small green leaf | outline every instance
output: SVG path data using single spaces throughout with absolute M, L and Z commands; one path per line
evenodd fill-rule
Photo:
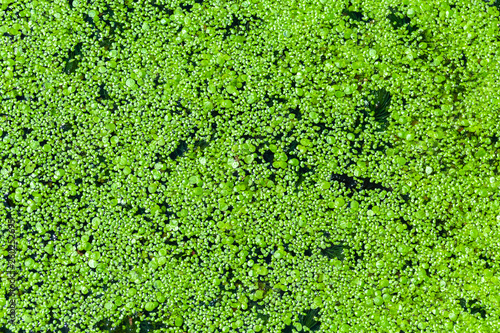
M 92 259 L 91 258 L 88 262 L 88 265 L 92 268 L 96 268 L 98 263 L 96 260 Z

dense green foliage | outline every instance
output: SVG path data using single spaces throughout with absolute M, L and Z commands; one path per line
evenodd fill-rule
M 214 332 L 497 332 L 500 326 L 499 223 L 499 146 L 500 125 L 499 2 L 474 0 L 272 1 L 83 0 L 29 1 L 2 0 L 0 15 L 0 120 L 1 252 L 0 326 L 14 331 L 53 332 L 66 327 L 71 332 L 125 331 Z M 9 263 L 9 219 L 16 225 L 17 292 L 10 298 L 10 281 L 4 277 Z M 16 322 L 10 324 L 9 303 L 16 301 Z

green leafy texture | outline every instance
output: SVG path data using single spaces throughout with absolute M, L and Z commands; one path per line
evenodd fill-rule
M 112 331 L 233 332 L 317 331 L 322 332 L 392 332 L 422 330 L 433 332 L 495 332 L 499 324 L 499 267 L 496 259 L 500 217 L 499 134 L 500 129 L 498 1 L 252 1 L 232 2 L 210 1 L 42 1 L 23 2 L 2 1 L 0 16 L 0 151 L 1 222 L 0 265 L 5 272 L 9 263 L 9 222 L 13 223 L 17 237 L 16 321 L 9 323 L 9 282 L 3 283 L 0 295 L 0 326 L 12 331 L 55 332 L 67 327 L 72 332 Z

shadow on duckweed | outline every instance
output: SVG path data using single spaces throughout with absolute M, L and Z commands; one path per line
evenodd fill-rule
M 499 11 L 500 9 L 500 0 L 482 0 L 490 6 L 496 7 Z
M 113 322 L 107 319 L 103 320 L 96 325 L 101 330 L 109 332 L 120 333 L 135 333 L 137 332 L 142 333 L 153 332 L 157 330 L 169 327 L 165 323 L 154 322 L 147 320 L 140 321 L 137 314 L 132 316 L 125 316 L 117 326 L 113 326 Z
M 389 187 L 389 188 L 382 185 L 382 184 L 371 181 L 369 178 L 365 177 L 360 178 L 354 177 L 349 176 L 345 174 L 338 174 L 332 173 L 331 178 L 330 176 L 330 181 L 335 181 L 339 183 L 344 185 L 346 189 L 350 189 L 352 191 L 346 195 L 350 198 L 353 196 L 354 192 L 358 192 L 364 190 L 371 190 L 378 189 L 384 191 L 392 191 L 393 189 Z
M 63 72 L 67 74 L 71 74 L 75 72 L 78 67 L 80 61 L 81 60 L 77 57 L 82 55 L 82 50 L 83 44 L 84 43 L 80 42 L 75 45 L 73 49 L 69 50 L 68 55 L 68 56 L 65 60 L 65 64 Z
M 303 327 L 307 327 L 311 331 L 319 331 L 321 324 L 320 319 L 321 315 L 319 314 L 320 308 L 314 309 L 309 309 L 305 311 L 305 313 L 300 314 L 298 318 L 298 323 Z M 286 326 L 281 333 L 289 333 L 293 332 L 295 325 L 291 324 Z
M 172 160 L 176 160 L 178 156 L 179 157 L 182 157 L 188 150 L 188 146 L 186 141 L 182 140 L 181 140 L 178 145 L 176 149 L 171 153 L 170 152 L 169 156 Z
M 477 299 L 467 301 L 466 299 L 462 298 L 460 300 L 459 298 L 460 305 L 464 311 L 468 312 L 472 315 L 479 313 L 480 317 L 483 319 L 487 318 L 486 317 L 486 311 L 483 306 L 478 305 L 479 300 Z
M 389 109 L 392 97 L 388 91 L 384 89 L 377 90 L 371 90 L 367 98 L 364 102 L 365 106 L 358 109 L 362 116 L 356 120 L 356 127 L 360 125 L 363 131 L 367 125 L 367 121 L 371 116 L 380 126 L 379 131 L 383 131 L 387 128 L 389 121 L 390 114 Z
M 359 11 L 356 11 L 352 10 L 353 6 L 352 8 L 353 4 L 352 1 L 349 1 L 347 7 L 342 11 L 342 15 L 345 16 L 349 17 L 353 22 L 356 27 L 357 25 L 357 23 L 362 21 L 363 17 L 363 13 Z
M 412 33 L 412 32 L 417 30 L 419 28 L 414 25 L 411 24 L 411 20 L 407 15 L 392 7 L 389 7 L 391 14 L 388 15 L 387 18 L 391 23 L 394 27 L 396 29 L 403 27 L 406 29 L 408 33 Z
M 326 257 L 330 259 L 334 259 L 335 258 L 341 261 L 345 260 L 344 247 L 343 243 L 339 244 L 334 244 L 326 248 L 321 250 L 321 254 Z

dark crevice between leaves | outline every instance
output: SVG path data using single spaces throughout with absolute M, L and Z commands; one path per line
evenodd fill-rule
M 494 6 L 495 7 L 500 11 L 500 0 L 483 0 L 484 2 L 490 6 Z M 450 7 L 451 9 L 451 6 Z
M 56 327 L 60 329 L 56 332 L 64 333 L 68 333 L 69 332 L 69 328 L 67 324 L 66 323 L 62 324 L 62 322 L 58 319 L 53 316 L 53 314 L 51 314 L 49 321 L 49 325 L 54 325 L 52 326 Z
M 111 47 L 114 40 L 115 39 L 116 31 L 123 32 L 124 28 L 123 29 L 124 23 L 112 22 L 109 24 L 111 27 L 109 31 L 109 36 L 106 36 L 102 35 L 102 39 L 99 42 L 99 46 L 104 48 L 105 50 L 109 50 L 110 46 Z
M 263 154 L 263 160 L 271 165 L 273 165 L 272 164 L 274 160 L 274 153 L 272 151 L 268 150 Z
M 354 264 L 356 264 L 364 259 L 364 253 L 366 250 L 365 244 L 363 243 L 361 243 L 361 249 L 358 250 L 354 252 L 353 261 Z M 349 249 L 349 247 L 345 246 L 344 245 L 344 249 Z
M 329 181 L 335 181 L 341 184 L 343 184 L 346 189 L 351 190 L 347 197 L 352 197 L 355 192 L 366 190 L 370 190 L 379 189 L 383 191 L 392 191 L 394 189 L 383 186 L 382 184 L 371 181 L 368 177 L 360 178 L 351 177 L 345 174 L 332 174 Z
M 484 267 L 487 269 L 491 269 L 492 267 L 490 263 L 491 263 L 491 259 L 482 254 L 479 257 L 479 259 L 484 261 L 485 263 Z
M 283 149 L 283 151 L 289 155 L 291 157 L 295 157 L 295 152 L 294 152 L 299 143 L 295 140 L 293 140 L 288 146 Z
M 227 281 L 227 285 L 228 285 L 230 281 L 234 278 L 235 274 L 234 275 L 234 270 L 232 267 L 228 267 L 223 270 L 222 276 L 225 276 L 225 281 Z M 232 290 L 228 287 L 230 286 L 226 286 L 226 283 L 223 283 L 219 284 L 219 289 L 223 291 L 227 291 Z
M 188 3 L 182 3 L 178 5 L 180 6 L 179 7 L 183 10 L 189 13 L 193 10 L 192 9 L 193 5 Z
M 105 83 L 102 83 L 99 87 L 99 98 L 98 96 L 97 101 L 106 100 L 110 100 L 110 97 L 108 92 L 106 88 L 105 87 Z
M 13 208 L 17 206 L 17 205 L 14 200 L 12 200 L 9 196 L 10 192 L 7 192 L 4 196 L 4 205 L 8 208 Z
M 344 245 L 345 244 L 342 243 L 338 244 L 334 244 L 326 248 L 321 250 L 321 254 L 326 257 L 330 259 L 332 259 L 336 258 L 341 261 L 345 260 L 344 249 Z
M 82 195 L 83 194 L 79 193 L 73 196 L 69 196 L 70 199 L 74 201 L 77 200 L 75 201 L 80 201 L 82 197 Z
M 500 138 L 496 135 L 492 135 L 494 136 L 490 137 L 491 143 L 493 145 L 497 143 L 499 139 Z
M 413 227 L 407 220 L 402 217 L 400 217 L 399 220 L 401 223 L 407 226 L 407 229 L 406 229 L 409 233 L 413 228 Z
M 298 321 L 303 327 L 307 327 L 311 331 L 319 331 L 321 326 L 321 322 L 320 320 L 321 314 L 319 313 L 320 309 L 316 308 L 314 309 L 309 309 L 302 313 L 298 317 Z M 282 331 L 282 333 L 289 333 L 293 332 L 294 325 L 290 324 L 285 327 Z
M 176 108 L 173 112 L 180 115 L 183 115 L 183 111 L 184 111 L 186 116 L 188 116 L 191 114 L 191 110 L 186 106 L 184 101 L 186 101 L 182 98 L 179 98 L 176 102 L 175 108 Z
M 76 58 L 78 57 L 76 56 L 81 56 L 82 52 L 83 42 L 78 42 L 73 49 L 69 51 L 68 56 L 65 61 L 66 61 L 65 64 L 63 72 L 67 74 L 71 74 L 75 72 L 78 67 L 80 60 Z
M 280 50 L 276 50 L 273 52 L 274 58 L 273 64 L 276 66 L 278 66 L 278 62 L 281 58 L 282 61 L 286 55 L 287 52 L 289 52 L 289 50 L 286 46 L 284 49 Z
M 65 123 L 63 124 L 58 128 L 64 133 L 70 131 L 73 127 L 71 123 Z
M 360 109 L 363 118 L 358 118 L 356 121 L 356 126 L 362 126 L 363 131 L 366 126 L 366 121 L 369 117 L 373 117 L 376 122 L 381 125 L 381 130 L 385 130 L 388 125 L 390 114 L 389 109 L 392 96 L 386 89 L 380 89 L 376 91 L 371 91 L 367 101 L 365 99 L 365 106 Z
M 203 150 L 209 147 L 210 143 L 207 141 L 203 139 L 199 140 L 197 140 L 194 144 L 194 150 L 199 149 L 199 150 Z
M 348 189 L 355 190 L 358 183 L 357 182 L 354 177 L 351 177 L 345 174 L 337 174 L 333 173 L 330 178 L 330 181 L 335 181 L 341 184 L 343 184 L 346 189 Z
M 342 11 L 342 15 L 345 16 L 349 17 L 351 19 L 355 22 L 361 22 L 363 18 L 363 14 L 362 12 L 354 11 L 349 10 L 350 6 L 351 8 L 351 3 L 349 3 L 349 8 L 347 8 Z
M 329 132 L 335 128 L 335 126 L 334 122 L 330 123 L 320 122 L 315 124 L 320 129 L 315 132 L 318 133 L 319 137 L 320 137 L 324 138 Z
M 295 192 L 297 192 L 299 187 L 300 187 L 305 180 L 307 176 L 307 174 L 314 171 L 314 168 L 304 167 L 299 167 L 299 169 L 297 173 L 298 175 L 298 179 L 295 185 L 296 189 Z
M 99 162 L 100 163 L 104 163 L 106 161 L 106 157 L 102 155 L 99 155 L 98 154 L 97 159 Z
M 389 7 L 391 14 L 388 15 L 387 18 L 391 23 L 394 27 L 396 29 L 403 27 L 406 29 L 409 34 L 414 31 L 418 29 L 416 26 L 411 25 L 411 19 L 406 15 L 399 11 L 395 8 L 391 7 Z
M 289 112 L 292 114 L 294 114 L 296 120 L 300 121 L 302 118 L 302 112 L 301 112 L 299 107 L 297 105 L 297 107 L 293 109 L 289 109 Z
M 360 190 L 368 190 L 379 189 L 383 191 L 393 191 L 393 189 L 391 188 L 384 187 L 382 184 L 371 181 L 369 178 L 361 178 L 362 180 Z
M 284 133 L 280 133 L 278 134 L 274 137 L 277 142 L 278 140 L 278 142 L 282 140 Z
M 463 298 L 459 298 L 460 305 L 464 311 L 468 312 L 472 315 L 479 313 L 480 317 L 483 319 L 487 318 L 486 317 L 486 311 L 483 306 L 481 306 L 477 303 L 480 303 L 478 299 L 470 300 L 468 301 Z
M 462 56 L 461 59 L 463 68 L 466 68 L 467 66 L 467 58 L 465 54 L 465 53 L 462 52 Z
M 182 157 L 188 150 L 188 146 L 186 141 L 182 140 L 181 140 L 178 145 L 176 149 L 171 153 L 170 152 L 169 156 L 172 160 L 176 160 L 177 157 Z
M 114 21 L 110 21 L 108 18 L 103 18 L 106 17 L 112 18 L 114 17 L 114 13 L 113 9 L 109 6 L 108 6 L 105 11 L 102 12 L 102 19 L 105 23 L 110 24 L 110 23 L 114 23 Z
M 162 83 L 160 84 L 159 81 L 160 75 L 158 74 L 156 74 L 155 78 L 153 80 L 153 88 L 155 89 L 160 85 L 164 85 L 166 83 Z M 201 92 L 200 88 L 196 88 L 198 89 L 198 94 L 202 93 Z
M 451 236 L 445 225 L 444 221 L 439 219 L 436 219 L 435 223 L 436 229 L 437 231 L 438 229 L 437 236 L 440 238 L 446 238 Z
M 414 265 L 412 261 L 410 260 L 406 260 L 404 265 L 402 266 L 401 271 L 405 271 L 408 268 L 412 268 Z
M 269 174 L 268 180 L 275 182 L 276 178 L 275 180 L 276 177 L 276 174 L 274 173 L 270 175 Z
M 94 21 L 94 18 L 90 17 L 88 13 L 83 14 L 83 20 L 90 25 L 92 33 L 88 36 L 92 39 L 94 39 L 100 35 L 102 36 L 103 35 L 101 31 L 98 28 Z M 112 29 L 111 29 L 110 33 L 114 33 L 115 26 L 113 25 Z M 111 22 L 103 18 L 102 19 L 103 21 L 108 24 Z M 105 13 L 101 13 L 100 12 L 99 17 L 95 18 L 98 19 Z M 104 42 L 103 41 L 103 40 L 99 41 L 100 46 L 104 46 L 100 44 Z M 112 10 L 108 10 L 107 13 L 111 13 L 112 15 Z M 103 37 L 104 40 L 108 37 Z
M 34 130 L 31 128 L 22 128 L 23 134 L 22 138 L 24 139 L 22 140 L 26 140 L 27 136 L 28 135 Z
M 273 107 L 274 105 L 281 104 L 285 104 L 287 101 L 287 99 L 281 97 L 269 96 L 266 92 L 264 99 L 264 100 L 266 104 L 269 108 Z
M 108 319 L 104 319 L 100 321 L 96 324 L 97 328 L 103 331 L 118 333 L 145 333 L 155 331 L 161 329 L 167 328 L 166 324 L 159 322 L 155 322 L 148 320 L 139 320 L 139 313 L 124 316 L 117 326 L 114 326 L 114 322 Z M 146 311 L 145 314 L 151 313 Z
M 390 115 L 388 109 L 390 105 L 391 99 L 391 94 L 384 89 L 380 89 L 380 90 L 373 92 L 374 100 L 370 104 L 369 108 L 377 122 L 382 124 L 386 124 L 389 116 Z
M 249 308 L 251 307 L 255 307 L 257 310 L 257 318 L 262 320 L 262 322 L 265 326 L 269 320 L 270 316 L 271 315 L 266 314 L 264 310 L 264 305 L 259 305 L 258 302 L 252 301 L 250 301 L 249 304 Z
M 241 20 L 234 14 L 231 14 L 231 23 L 222 29 L 223 30 L 224 30 L 223 38 L 224 40 L 228 38 L 231 34 L 231 29 L 237 29 L 238 31 L 241 24 Z
M 224 31 L 223 36 L 224 41 L 226 39 L 232 34 L 231 30 L 233 30 L 236 34 L 245 32 L 246 31 L 250 30 L 250 26 L 252 22 L 263 21 L 261 18 L 255 15 L 252 15 L 248 17 L 245 17 L 247 23 L 243 25 L 241 20 L 233 13 L 231 15 L 231 22 L 225 27 L 217 29 L 219 30 L 223 30 Z
M 155 331 L 160 329 L 167 328 L 167 325 L 161 322 L 155 322 L 148 320 L 144 320 L 139 323 L 140 333 L 145 333 Z M 152 313 L 147 311 L 144 313 Z
M 169 16 L 173 14 L 174 12 L 174 10 L 169 8 L 167 8 L 167 6 L 163 4 L 159 4 L 156 0 L 151 3 L 151 5 L 154 7 L 158 8 L 160 12 L 164 12 L 165 14 Z

